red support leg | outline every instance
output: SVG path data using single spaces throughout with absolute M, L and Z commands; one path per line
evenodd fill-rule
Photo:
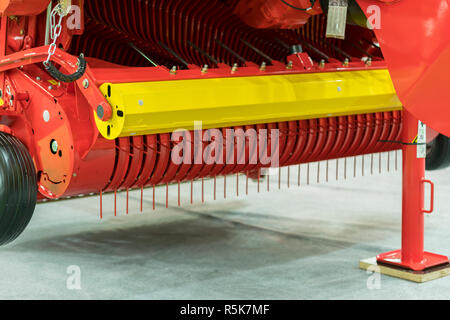
M 432 209 L 428 210 L 424 210 L 424 184 L 429 183 L 433 186 L 431 182 L 425 179 L 425 158 L 418 158 L 417 149 L 417 145 L 410 144 L 415 141 L 418 134 L 418 120 L 405 110 L 403 113 L 404 117 L 403 122 L 403 143 L 410 143 L 403 146 L 403 185 L 402 208 L 402 249 L 380 254 L 376 257 L 378 262 L 394 265 L 408 269 L 417 271 L 421 271 L 428 268 L 449 263 L 448 257 L 424 251 L 424 213 L 431 213 Z M 433 189 L 432 187 L 432 198 L 433 196 Z

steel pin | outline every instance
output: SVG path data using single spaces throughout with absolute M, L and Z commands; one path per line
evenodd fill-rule
M 317 164 L 317 182 L 319 185 L 320 181 L 320 161 L 318 161 Z
M 203 204 L 205 200 L 204 199 L 204 179 L 202 176 L 202 202 Z
M 129 210 L 129 190 L 127 187 L 126 192 L 126 213 L 128 216 Z
M 278 174 L 278 189 L 282 188 L 281 187 L 281 167 L 279 167 Z
M 117 190 L 114 190 L 114 215 L 116 218 L 117 214 Z
M 226 175 L 224 175 L 224 199 L 226 199 Z
M 101 189 L 100 192 L 100 219 L 104 218 L 103 217 L 103 212 L 102 203 L 102 199 L 103 193 Z
M 374 155 L 372 152 L 371 157 L 371 175 L 373 175 L 374 160 Z
M 387 170 L 389 173 L 390 169 L 390 151 L 388 151 L 387 154 L 388 154 L 387 159 Z
M 182 206 L 181 205 L 180 192 L 180 181 L 178 181 L 178 207 Z
M 166 208 L 168 208 L 168 183 L 166 183 Z
M 248 174 L 248 170 L 246 173 L 246 195 L 248 195 L 248 180 L 249 182 Z
M 382 170 L 381 163 L 381 151 L 379 154 L 379 172 L 381 175 Z
M 190 201 L 191 206 L 193 203 L 193 190 L 194 192 L 193 187 L 193 181 L 191 178 L 190 188 L 191 186 Z
M 362 176 L 364 176 L 365 162 L 364 155 L 362 155 Z
M 287 177 L 287 187 L 290 188 L 290 166 L 288 166 L 287 169 L 288 176 Z
M 336 181 L 338 180 L 339 176 L 339 159 L 336 159 Z
M 347 177 L 347 158 L 344 158 L 344 178 L 346 181 Z
M 307 163 L 307 185 L 311 184 L 310 183 L 310 163 Z
M 153 201 L 152 207 L 153 205 L 152 209 L 155 210 L 156 206 L 155 201 L 155 185 L 153 185 L 153 192 L 152 199 L 153 197 L 152 201 L 153 199 L 152 203 Z M 141 205 L 141 212 L 142 210 L 142 203 Z

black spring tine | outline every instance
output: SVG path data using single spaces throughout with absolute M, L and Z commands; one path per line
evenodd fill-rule
M 155 67 L 159 66 L 141 50 L 137 47 L 131 42 L 127 43 L 137 52 L 148 61 Z
M 280 39 L 276 37 L 272 38 L 284 48 L 288 51 L 290 50 L 290 46 L 286 43 Z
M 317 54 L 321 56 L 327 63 L 330 59 L 330 57 L 321 51 L 320 50 L 309 43 L 300 38 L 299 37 L 299 41 L 300 41 L 302 45 L 307 47 Z
M 219 63 L 215 58 L 211 56 L 203 50 L 191 42 L 189 41 L 187 41 L 190 46 L 191 46 L 202 55 L 209 59 L 211 61 L 216 65 L 220 64 Z
M 241 41 L 242 42 L 250 48 L 257 53 L 262 57 L 270 62 L 275 61 L 271 57 L 267 55 L 260 50 L 258 49 L 254 46 L 246 41 L 242 39 L 240 39 Z
M 220 41 L 216 39 L 215 41 L 223 48 L 232 55 L 243 63 L 246 64 L 247 61 L 241 56 L 226 45 Z
M 162 47 L 181 62 L 187 67 L 189 66 L 189 63 L 187 62 L 182 58 L 174 51 L 164 44 L 162 42 L 158 42 L 158 44 Z
M 358 45 L 353 43 L 351 43 L 349 44 L 360 52 L 366 55 L 367 57 L 372 58 L 373 58 L 373 55 L 368 52 Z
M 351 61 L 352 59 L 352 57 L 344 51 L 329 41 L 325 40 L 324 40 L 326 44 L 330 46 L 336 51 L 345 57 L 349 60 Z

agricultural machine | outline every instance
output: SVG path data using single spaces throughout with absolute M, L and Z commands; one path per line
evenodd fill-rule
M 255 157 L 277 145 L 277 167 L 366 155 L 397 150 L 403 150 L 403 208 L 402 249 L 378 255 L 378 261 L 414 270 L 421 270 L 448 263 L 448 257 L 424 251 L 423 216 L 434 208 L 424 208 L 424 186 L 434 184 L 425 178 L 425 162 L 431 170 L 448 166 L 450 159 L 450 110 L 447 95 L 450 66 L 450 0 L 221 0 L 0 0 L 0 244 L 10 243 L 23 231 L 31 218 L 37 201 L 94 193 L 100 194 L 240 174 L 259 179 L 263 169 L 273 165 Z M 249 130 L 268 143 L 265 150 L 249 143 L 250 135 L 234 136 L 230 147 L 217 137 Z M 172 158 L 178 147 L 197 144 L 190 153 L 181 151 L 185 161 L 177 162 Z M 217 161 L 201 159 L 212 141 L 219 146 L 208 154 Z M 181 128 L 185 134 L 173 140 L 173 133 Z

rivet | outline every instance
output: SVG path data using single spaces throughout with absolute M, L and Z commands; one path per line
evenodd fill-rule
M 266 66 L 267 66 L 266 62 L 262 62 L 262 63 L 260 67 L 260 71 L 265 71 L 266 70 Z
M 231 73 L 236 73 L 234 72 L 238 71 L 238 64 L 236 63 L 234 63 L 231 70 Z
M 43 115 L 43 119 L 46 123 L 47 122 L 50 120 L 50 114 L 48 110 L 44 110 Z

